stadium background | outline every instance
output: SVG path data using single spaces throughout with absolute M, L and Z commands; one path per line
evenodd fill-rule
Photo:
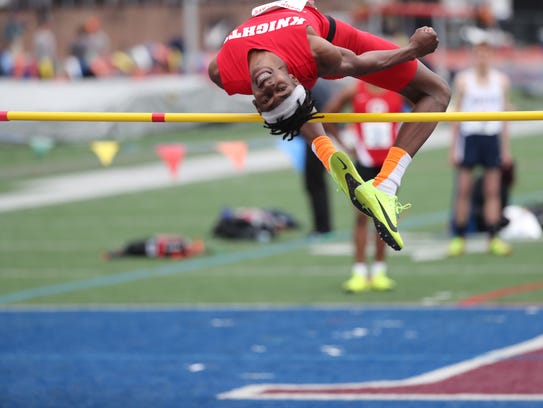
M 337 394 L 318 400 L 311 394 L 306 401 L 280 400 L 222 399 L 223 394 L 246 385 L 272 383 L 320 385 L 405 380 L 467 362 L 482 370 L 484 357 L 532 342 L 532 351 L 499 358 L 492 370 L 478 372 L 481 389 L 447 388 L 381 396 L 358 395 L 368 406 L 495 407 L 543 407 L 541 355 L 541 239 L 515 242 L 513 256 L 498 260 L 485 254 L 484 239 L 475 236 L 463 259 L 444 258 L 454 176 L 447 162 L 448 124 L 442 125 L 411 166 L 400 195 L 414 206 L 402 221 L 407 249 L 390 258 L 390 272 L 399 285 L 394 292 L 349 296 L 341 292 L 341 283 L 350 273 L 352 212 L 341 193 L 333 194 L 334 234 L 324 241 L 307 240 L 310 220 L 296 151 L 267 136 L 260 125 L 210 125 L 181 129 L 169 124 L 119 125 L 105 129 L 103 124 L 21 124 L 1 124 L 0 171 L 0 406 L 148 406 L 165 407 L 318 406 L 355 406 Z M 102 78 L 40 80 L 27 76 L 3 75 L 0 84 L 0 110 L 48 110 L 46 105 L 69 109 L 172 111 L 188 100 L 196 111 L 253 111 L 245 98 L 235 103 L 220 94 L 201 76 L 209 50 L 198 56 L 194 74 L 181 64 L 176 71 L 133 76 L 114 71 Z M 203 48 L 211 28 L 225 16 L 231 24 L 242 19 L 256 2 L 201 1 L 199 38 L 188 40 L 184 33 L 183 4 L 172 2 L 47 2 L 61 57 L 78 25 L 96 16 L 111 39 L 112 51 L 150 42 L 166 43 L 175 36 Z M 497 53 L 498 62 L 513 78 L 513 101 L 517 110 L 542 110 L 539 10 L 528 10 L 529 2 L 512 1 L 512 15 L 495 26 L 506 41 Z M 224 206 L 277 207 L 292 213 L 302 223 L 302 229 L 283 233 L 271 243 L 229 242 L 212 237 L 211 229 Z M 127 260 L 105 263 L 99 255 L 131 239 L 159 232 L 173 232 L 204 239 L 209 250 L 204 256 L 185 260 Z M 542 122 L 514 123 L 512 149 L 519 169 L 511 201 L 519 206 L 534 206 L 543 202 L 541 180 Z M 416 24 L 428 22 L 428 17 L 367 15 L 362 3 L 320 1 L 319 6 L 325 11 L 388 31 L 410 31 Z M 482 24 L 470 2 L 466 2 L 469 14 L 447 19 L 447 48 L 432 65 L 451 72 L 468 61 L 461 27 Z M 22 47 L 30 54 L 37 3 L 23 2 L 14 4 L 27 24 Z M 218 142 L 244 142 L 248 151 L 240 168 L 218 149 Z M 158 146 L 182 146 L 185 153 L 173 174 L 157 153 Z M 103 164 L 90 147 L 95 141 L 114 141 L 119 148 L 110 163 Z M 15 9 L 7 4 L 0 10 L 0 28 Z M 417 6 L 408 1 L 399 7 L 406 12 Z M 148 105 L 126 105 L 144 99 Z

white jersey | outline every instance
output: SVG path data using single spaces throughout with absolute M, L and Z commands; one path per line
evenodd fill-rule
M 463 96 L 459 110 L 466 112 L 497 112 L 505 110 L 505 98 L 501 74 L 495 70 L 490 70 L 486 81 L 482 84 L 477 78 L 474 69 L 470 69 L 465 72 L 465 86 Z M 466 135 L 476 134 L 483 135 L 496 135 L 501 133 L 503 129 L 503 122 L 499 121 L 471 121 L 467 122 L 461 122 L 460 127 L 461 134 Z

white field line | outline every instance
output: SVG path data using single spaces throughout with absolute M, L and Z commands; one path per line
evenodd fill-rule
M 165 164 L 157 164 L 118 169 L 102 169 L 83 173 L 35 179 L 20 190 L 0 195 L 0 213 L 17 210 L 91 199 L 153 189 L 238 176 L 240 174 L 226 157 L 218 154 L 192 159 L 186 159 L 180 166 L 178 178 L 171 178 Z M 249 152 L 246 158 L 244 172 L 264 172 L 288 168 L 292 166 L 291 161 L 285 153 L 276 148 Z M 447 146 L 450 142 L 450 131 L 446 124 L 440 124 L 436 130 L 423 147 L 423 149 L 435 149 Z M 514 122 L 510 124 L 512 137 L 523 137 L 532 135 L 543 130 L 543 122 Z
M 498 400 L 502 399 L 511 400 L 543 400 L 543 394 L 517 396 L 508 394 L 504 395 L 496 394 L 444 394 L 440 395 L 396 394 L 368 394 L 359 396 L 352 393 L 342 396 L 337 390 L 351 391 L 355 389 L 372 387 L 385 390 L 394 387 L 424 385 L 439 382 L 481 367 L 543 348 L 543 335 L 520 343 L 488 352 L 476 357 L 402 380 L 374 381 L 355 383 L 323 384 L 266 384 L 250 385 L 217 395 L 221 399 L 353 399 L 453 399 L 461 399 L 476 400 L 483 399 Z M 286 393 L 275 392 L 271 395 L 261 394 L 269 389 L 278 390 L 284 390 Z M 288 393 L 288 391 L 296 391 L 295 395 Z M 331 390 L 330 394 L 325 394 L 326 390 Z M 301 395 L 300 391 L 308 391 Z M 319 390 L 318 394 L 311 392 Z
M 225 157 L 217 154 L 193 159 L 187 159 L 180 165 L 177 177 L 170 176 L 166 164 L 157 164 L 115 169 L 105 169 L 82 173 L 36 179 L 26 185 L 23 190 L 0 195 L 0 212 L 6 212 L 10 211 L 91 199 L 141 191 L 220 179 L 238 176 L 242 173 L 236 170 L 230 161 Z M 278 149 L 267 149 L 247 155 L 244 172 L 264 172 L 288 168 L 291 164 L 290 160 L 287 155 Z

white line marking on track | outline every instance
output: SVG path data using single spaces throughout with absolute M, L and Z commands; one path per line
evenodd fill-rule
M 488 352 L 471 359 L 430 371 L 426 373 L 401 380 L 359 382 L 358 383 L 318 384 L 268 384 L 250 385 L 235 389 L 218 395 L 218 399 L 288 399 L 333 400 L 344 399 L 353 400 L 357 399 L 364 400 L 387 399 L 436 400 L 440 399 L 491 400 L 506 400 L 543 401 L 543 394 L 518 395 L 506 394 L 392 394 L 365 394 L 347 393 L 354 388 L 376 387 L 385 390 L 392 387 L 421 385 L 438 382 L 496 362 L 543 348 L 543 334 L 532 339 L 510 346 Z M 263 394 L 268 389 L 274 389 L 274 394 Z M 296 394 L 287 393 L 292 390 L 296 390 Z M 318 389 L 319 393 L 311 393 Z M 346 391 L 343 395 L 340 390 Z M 325 393 L 328 389 L 331 393 Z M 279 391 L 285 390 L 284 394 Z

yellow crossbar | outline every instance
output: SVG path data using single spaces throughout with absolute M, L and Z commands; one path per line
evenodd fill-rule
M 183 122 L 231 123 L 238 122 L 254 123 L 263 122 L 262 117 L 256 113 L 140 113 L 118 112 L 42 112 L 20 111 L 0 111 L 0 121 L 50 121 L 69 122 L 73 121 L 92 122 Z M 449 122 L 472 121 L 528 121 L 543 120 L 543 111 L 509 111 L 505 112 L 442 112 L 436 113 L 432 112 L 414 113 L 325 113 L 323 118 L 314 119 L 313 122 L 334 123 L 379 122 Z

